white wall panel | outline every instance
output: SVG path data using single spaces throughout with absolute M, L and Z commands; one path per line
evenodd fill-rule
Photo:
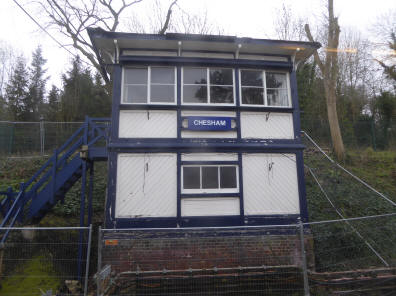
M 293 119 L 292 114 L 288 113 L 248 112 L 241 112 L 241 134 L 242 138 L 248 138 L 271 139 L 294 139 Z
M 177 137 L 177 111 L 148 110 L 120 110 L 119 129 L 119 138 L 173 138 Z
M 184 161 L 237 161 L 239 156 L 235 153 L 186 153 L 181 155 L 181 160 Z
M 297 173 L 296 159 L 294 154 L 244 154 L 242 159 L 243 173 L 244 197 L 244 205 L 245 215 L 287 214 L 297 214 L 300 212 L 299 207 L 299 199 Z
M 214 216 L 235 215 L 239 215 L 240 213 L 239 198 L 228 197 L 224 197 L 218 198 L 212 197 L 214 198 L 183 198 L 181 201 L 181 216 Z
M 177 185 L 176 154 L 119 154 L 117 164 L 117 182 L 116 207 L 115 211 L 116 217 L 121 218 L 154 217 L 175 217 L 177 212 Z

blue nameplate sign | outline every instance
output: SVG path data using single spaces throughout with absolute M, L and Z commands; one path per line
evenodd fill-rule
M 189 116 L 191 117 L 187 117 L 188 121 L 188 129 L 191 130 L 203 130 L 218 131 L 222 131 L 231 130 L 231 122 L 232 118 L 230 117 L 209 117 L 193 116 Z

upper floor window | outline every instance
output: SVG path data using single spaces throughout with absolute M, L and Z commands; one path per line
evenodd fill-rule
M 213 68 L 183 67 L 183 90 L 182 94 L 184 104 L 214 104 L 231 105 L 235 104 L 234 93 L 234 75 L 233 69 L 223 68 Z
M 248 105 L 265 106 L 274 107 L 290 107 L 291 105 L 289 95 L 288 79 L 287 73 L 275 72 L 270 72 L 259 70 L 240 70 L 240 85 L 241 105 Z
M 142 67 L 124 68 L 123 79 L 123 90 L 122 101 L 123 103 L 142 104 L 152 103 L 153 104 L 174 104 L 176 101 L 176 69 L 173 67 L 153 67 Z

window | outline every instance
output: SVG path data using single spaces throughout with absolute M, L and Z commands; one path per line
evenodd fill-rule
M 183 68 L 183 104 L 226 104 L 231 105 L 235 103 L 234 96 L 234 80 L 233 69 L 221 68 Z
M 241 104 L 246 105 L 269 106 L 273 107 L 277 106 L 284 107 L 289 107 L 290 105 L 287 73 L 273 72 L 268 72 L 260 70 L 241 70 L 240 73 L 241 95 Z
M 239 192 L 238 185 L 237 166 L 233 165 L 211 165 L 199 166 L 193 165 L 195 166 L 183 166 L 182 171 L 182 191 L 185 193 L 214 193 L 218 192 L 231 193 L 235 193 Z
M 145 104 L 149 103 L 154 104 L 170 104 L 175 103 L 176 93 L 176 71 L 174 67 L 136 67 L 132 68 L 124 68 L 123 89 L 123 96 L 122 103 Z

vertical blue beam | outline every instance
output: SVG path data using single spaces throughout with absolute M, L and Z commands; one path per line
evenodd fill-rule
M 306 197 L 305 179 L 304 174 L 304 170 L 303 151 L 297 151 L 296 154 L 297 176 L 298 180 L 299 197 L 300 213 L 303 223 L 308 222 L 308 213 Z M 294 66 L 290 74 L 290 80 L 291 92 L 293 108 L 293 113 L 294 137 L 296 141 L 301 142 L 301 133 L 300 112 L 298 98 L 296 71 L 295 71 Z
M 86 174 L 87 166 L 86 159 L 82 159 L 82 169 L 81 188 L 80 211 L 80 227 L 84 227 L 85 221 L 85 214 L 86 182 Z M 84 231 L 80 230 L 79 238 L 78 261 L 78 280 L 81 280 L 82 271 L 82 267 L 83 245 L 82 247 L 84 236 L 83 238 Z M 88 139 L 88 117 L 86 117 L 84 124 L 83 145 L 87 145 Z
M 181 153 L 179 152 L 177 152 L 177 221 L 178 225 L 181 225 L 181 181 Z
M 239 72 L 239 68 L 235 68 L 235 91 L 236 109 L 236 116 L 237 134 L 237 139 L 240 140 L 241 140 L 241 129 L 240 110 L 240 97 L 239 92 L 240 94 L 239 87 L 239 79 L 240 81 Z
M 245 216 L 244 213 L 244 203 L 243 184 L 243 179 L 242 160 L 242 154 L 240 151 L 238 154 L 238 161 L 239 185 L 239 190 L 240 208 L 240 221 L 241 225 L 243 225 Z
M 300 215 L 303 223 L 309 222 L 308 221 L 308 213 L 306 195 L 305 178 L 304 173 L 303 152 L 302 150 L 296 152 L 297 177 L 298 181 L 299 199 L 300 211 Z
M 177 140 L 180 141 L 181 139 L 181 130 L 182 126 L 181 113 L 181 73 L 181 68 L 179 65 L 177 68 L 177 82 L 176 80 L 177 86 Z
M 90 169 L 88 193 L 88 212 L 87 225 L 91 225 L 92 219 L 92 213 L 93 209 L 92 208 L 93 190 L 94 172 L 94 164 L 93 160 L 90 164 Z
M 110 141 L 111 142 L 118 139 L 119 129 L 119 118 L 121 99 L 121 93 L 122 85 L 121 81 L 122 77 L 122 69 L 121 65 L 114 65 L 113 68 L 113 86 L 112 111 Z
M 115 152 L 110 151 L 109 153 L 108 160 L 108 178 L 109 176 L 108 183 L 108 188 L 106 202 L 106 214 L 105 220 L 106 228 L 111 228 L 115 227 L 115 206 L 117 174 L 117 153 Z

